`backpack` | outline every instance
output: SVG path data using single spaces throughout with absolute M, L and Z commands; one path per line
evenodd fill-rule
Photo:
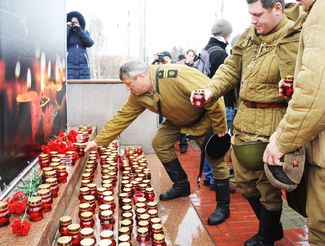
M 208 49 L 209 50 L 202 49 L 201 51 L 195 60 L 193 64 L 193 66 L 204 74 L 209 77 L 210 75 L 210 70 L 211 66 L 210 61 L 210 54 L 218 50 L 223 50 L 221 47 L 217 46 L 213 46 Z

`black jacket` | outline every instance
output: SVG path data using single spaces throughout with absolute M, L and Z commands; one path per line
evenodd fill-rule
M 204 48 L 206 50 L 214 46 L 218 46 L 223 49 L 218 49 L 214 51 L 209 55 L 210 59 L 211 68 L 210 69 L 211 75 L 210 73 L 210 78 L 212 78 L 219 67 L 221 65 L 225 62 L 224 61 L 228 55 L 225 49 L 226 49 L 227 44 L 221 41 L 220 41 L 213 37 L 211 37 L 208 43 Z M 225 104 L 228 108 L 228 106 L 233 107 L 236 103 L 235 92 L 236 91 L 232 90 L 230 91 L 224 95 Z

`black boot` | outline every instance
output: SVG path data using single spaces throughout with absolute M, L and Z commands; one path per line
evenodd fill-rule
M 180 141 L 180 145 L 179 143 L 180 149 L 180 153 L 186 153 L 188 148 L 188 145 L 187 138 L 186 134 L 181 134 Z
M 225 221 L 230 215 L 229 205 L 230 205 L 229 183 L 229 179 L 220 180 L 216 179 L 215 178 L 216 188 L 216 198 L 217 204 L 216 208 L 214 212 L 208 219 L 208 224 L 211 225 L 217 225 Z
M 173 183 L 175 183 L 173 185 L 167 192 L 160 194 L 160 200 L 164 201 L 174 199 L 180 197 L 186 197 L 190 195 L 190 184 L 189 184 L 187 176 L 178 159 L 176 159 L 170 162 L 166 163 L 163 164 L 163 165 Z
M 259 221 L 260 221 L 262 207 L 263 207 L 260 201 L 260 197 L 258 196 L 254 196 L 252 197 L 248 197 L 247 199 L 249 202 L 255 214 Z M 247 246 L 251 246 L 258 245 L 258 243 L 260 236 L 260 232 L 259 232 L 244 242 L 244 245 Z M 282 224 L 280 221 L 275 237 L 275 241 L 281 240 L 284 237 Z

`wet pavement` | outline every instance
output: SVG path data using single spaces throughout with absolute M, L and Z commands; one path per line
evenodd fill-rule
M 187 173 L 191 184 L 191 194 L 189 198 L 181 198 L 171 201 L 163 202 L 159 201 L 160 210 L 160 214 L 167 232 L 168 245 L 180 245 L 184 246 L 195 245 L 215 245 L 230 246 L 243 245 L 244 241 L 254 235 L 258 230 L 258 222 L 247 200 L 242 196 L 238 189 L 235 194 L 231 194 L 231 205 L 230 203 L 231 217 L 219 226 L 213 226 L 207 225 L 207 220 L 210 215 L 215 209 L 215 194 L 209 187 L 202 185 L 198 189 L 196 182 L 199 169 L 199 150 L 191 141 L 189 147 L 187 154 L 178 154 L 179 159 Z M 278 246 L 309 245 L 307 234 L 306 219 L 288 207 L 284 197 L 284 206 L 281 221 L 283 225 L 285 237 L 274 244 Z M 146 155 L 151 168 L 151 172 L 153 176 L 152 182 L 157 196 L 162 192 L 166 191 L 171 186 L 171 182 L 168 177 L 156 155 Z M 178 151 L 178 145 L 174 146 Z M 235 188 L 235 182 L 231 185 Z

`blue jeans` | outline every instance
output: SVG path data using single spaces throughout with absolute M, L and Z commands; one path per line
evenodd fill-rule
M 204 180 L 205 180 L 211 183 L 210 184 L 210 185 L 214 185 L 215 181 L 213 175 L 212 170 L 207 160 L 205 160 L 204 163 Z
M 226 113 L 227 123 L 228 131 L 229 129 L 231 133 L 232 132 L 233 124 L 232 126 L 233 120 L 233 115 L 234 111 L 233 107 L 227 106 L 226 109 Z

